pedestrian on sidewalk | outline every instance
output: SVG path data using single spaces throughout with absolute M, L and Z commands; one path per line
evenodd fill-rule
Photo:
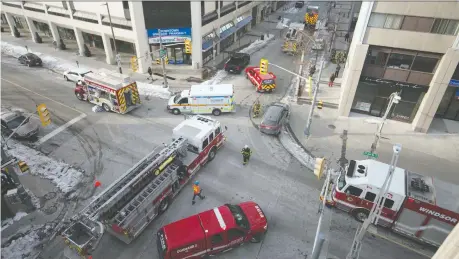
M 202 191 L 199 185 L 199 181 L 195 181 L 194 185 L 193 186 L 193 191 L 194 195 L 193 193 L 192 205 L 196 204 L 195 203 L 195 199 L 197 195 L 201 200 L 206 199 L 204 198 L 206 197 L 201 195 Z
M 349 33 L 346 33 L 345 36 L 345 42 L 349 42 L 349 37 L 350 37 Z
M 329 81 L 328 87 L 329 85 L 329 87 L 333 87 L 333 85 L 335 78 L 336 78 L 334 73 L 330 76 Z
M 152 71 L 151 67 L 148 67 L 147 73 L 148 71 L 149 77 L 146 79 L 152 79 L 150 80 L 154 79 L 152 77 Z
M 338 62 L 335 72 L 335 77 L 336 79 L 339 75 L 339 74 L 341 67 L 339 63 Z

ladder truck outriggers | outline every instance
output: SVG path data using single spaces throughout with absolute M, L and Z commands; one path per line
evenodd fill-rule
M 196 115 L 188 118 L 173 129 L 173 138 L 172 143 L 154 150 L 141 160 L 101 193 L 94 198 L 92 202 L 73 218 L 70 226 L 64 230 L 62 236 L 68 247 L 64 253 L 67 258 L 90 258 L 90 254 L 96 247 L 105 231 L 106 231 L 129 245 L 157 216 L 166 211 L 173 199 L 204 164 L 214 159 L 217 151 L 222 146 L 226 139 L 224 135 L 219 122 L 207 116 Z

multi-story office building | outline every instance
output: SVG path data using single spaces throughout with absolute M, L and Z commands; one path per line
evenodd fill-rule
M 113 41 L 108 10 L 110 14 L 118 51 L 131 53 L 139 57 L 144 57 L 147 52 L 153 52 L 154 59 L 159 56 L 159 39 L 158 29 L 161 29 L 162 44 L 167 48 L 168 64 L 187 65 L 196 68 L 201 67 L 211 60 L 213 55 L 219 53 L 236 41 L 238 37 L 265 18 L 265 16 L 283 5 L 284 1 L 265 2 L 247 1 L 154 1 L 134 2 L 130 1 L 108 2 L 108 9 L 105 2 L 55 1 L 57 2 L 2 1 L 2 22 L 8 23 L 12 31 L 14 26 L 27 29 L 33 34 L 37 31 L 40 35 L 47 34 L 57 41 L 61 38 L 65 40 L 76 40 L 80 51 L 84 50 L 84 44 L 94 47 L 104 49 L 108 63 L 114 64 Z M 187 54 L 184 50 L 184 40 L 189 38 L 192 42 L 192 54 Z M 147 59 L 141 58 L 139 62 L 139 72 L 145 72 L 148 66 Z
M 391 119 L 403 121 L 411 123 L 414 131 L 427 132 L 434 117 L 439 117 L 459 121 L 459 71 L 458 67 L 459 57 L 459 2 L 363 2 L 361 8 L 349 51 L 346 67 L 343 76 L 339 112 L 341 116 L 349 116 L 350 112 L 358 112 L 381 117 L 385 113 L 391 93 L 400 92 L 401 101 L 395 105 L 389 115 Z

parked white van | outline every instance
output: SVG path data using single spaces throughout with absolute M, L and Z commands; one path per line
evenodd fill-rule
M 167 109 L 169 111 L 176 115 L 183 113 L 200 114 L 213 114 L 214 116 L 218 116 L 222 113 L 233 112 L 235 111 L 234 92 L 234 86 L 231 84 L 221 84 L 217 85 L 192 85 L 190 90 L 185 90 L 171 97 L 168 102 Z

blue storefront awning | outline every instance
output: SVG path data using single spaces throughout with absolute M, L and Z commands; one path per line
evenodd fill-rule
M 202 51 L 204 52 L 210 49 L 211 47 L 212 49 L 213 44 L 213 40 L 211 40 L 213 39 L 209 40 L 203 43 L 202 46 Z
M 220 34 L 220 41 L 224 40 L 225 39 L 235 32 L 236 30 L 236 29 L 234 26 L 224 31 Z
M 244 19 L 237 23 L 236 27 L 238 28 L 236 29 L 239 29 L 251 22 L 252 18 L 252 16 L 249 16 L 245 18 Z
M 458 87 L 459 87 L 459 80 L 451 79 L 449 83 L 449 86 Z

